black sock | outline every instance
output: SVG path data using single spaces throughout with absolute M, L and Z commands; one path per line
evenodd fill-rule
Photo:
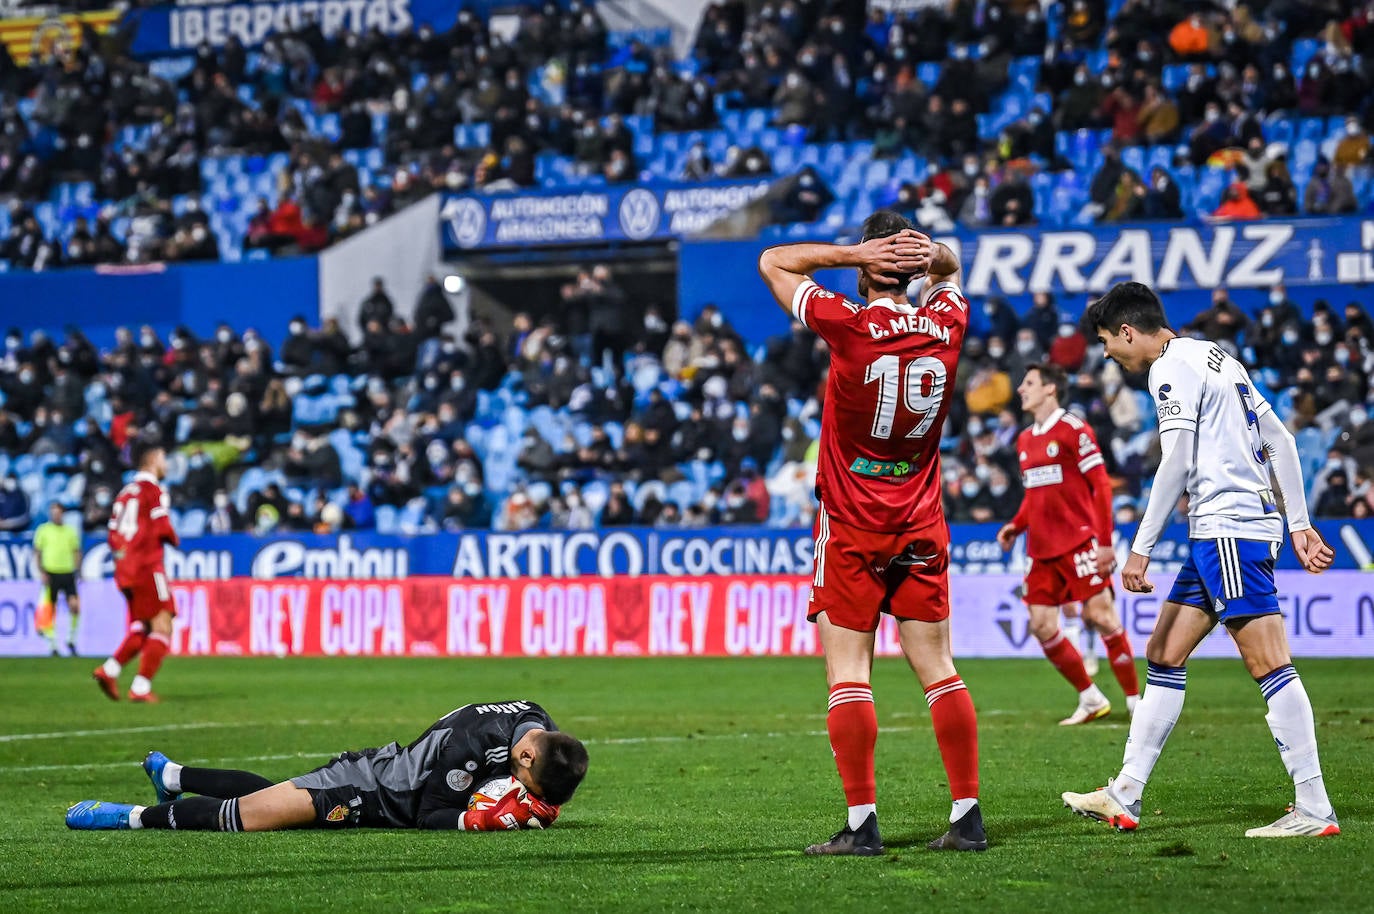
M 243 826 L 238 807 L 238 799 L 223 800 L 212 797 L 201 796 L 182 799 L 145 808 L 139 817 L 143 827 L 153 829 L 219 831 L 243 831 Z
M 262 789 L 273 786 L 274 782 L 254 773 L 239 770 L 183 767 L 180 776 L 181 789 L 184 792 L 225 799 L 243 797 Z

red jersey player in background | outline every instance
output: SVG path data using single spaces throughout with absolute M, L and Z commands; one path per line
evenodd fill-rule
M 1030 365 L 1018 390 L 1023 408 L 1035 422 L 1019 434 L 1017 448 L 1025 495 L 1017 515 L 997 532 L 998 544 L 1007 551 L 1022 532 L 1027 532 L 1027 551 L 1030 561 L 1024 584 L 1031 629 L 1047 658 L 1080 694 L 1075 713 L 1060 721 L 1061 725 L 1077 725 L 1106 716 L 1112 707 L 1086 670 L 1079 650 L 1060 628 L 1060 607 L 1081 602 L 1083 621 L 1099 633 L 1107 649 L 1111 667 L 1125 695 L 1128 711 L 1133 712 L 1140 693 L 1133 653 L 1115 608 L 1111 575 L 1116 563 L 1112 545 L 1111 486 L 1095 436 L 1087 423 L 1060 407 L 1060 392 L 1068 388 L 1064 370 L 1053 364 Z
M 119 700 L 118 677 L 124 665 L 141 652 L 139 670 L 130 687 L 129 700 L 139 702 L 158 702 L 150 684 L 171 645 L 172 621 L 175 612 L 164 568 L 164 546 L 179 544 L 169 516 L 168 498 L 160 483 L 166 472 L 165 449 L 155 442 L 136 442 L 133 449 L 136 478 L 122 489 L 114 503 L 109 524 L 109 547 L 114 558 L 116 583 L 127 602 L 130 622 L 128 632 L 114 654 L 92 673 L 109 699 Z
M 891 211 L 879 211 L 864 222 L 861 244 L 791 244 L 767 249 L 758 261 L 761 275 L 782 307 L 830 344 L 830 365 L 825 394 L 816 487 L 820 506 L 815 527 L 815 565 L 809 618 L 818 624 L 830 691 L 827 729 L 848 805 L 848 824 L 828 841 L 807 848 L 807 854 L 878 855 L 884 850 L 877 822 L 874 759 L 877 724 L 870 681 L 876 630 L 884 611 L 898 619 L 902 649 L 925 691 L 953 800 L 949 831 L 928 845 L 932 849 L 983 850 L 987 845 L 978 798 L 978 748 L 975 707 L 952 661 L 949 630 L 948 529 L 942 510 L 938 446 L 968 319 L 968 305 L 959 288 L 959 261 L 948 248 L 911 229 L 911 223 Z M 856 267 L 862 304 L 823 289 L 809 277 L 815 270 Z M 923 276 L 916 291 L 908 288 L 916 275 Z

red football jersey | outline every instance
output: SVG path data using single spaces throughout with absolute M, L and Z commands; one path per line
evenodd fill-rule
M 1050 415 L 1043 425 L 1035 425 L 1022 431 L 1016 441 L 1025 497 L 1012 523 L 1017 529 L 1027 531 L 1027 553 L 1034 559 L 1046 559 L 1066 554 L 1095 536 L 1099 545 L 1111 545 L 1111 490 L 1102 455 L 1091 428 L 1078 417 L 1059 409 Z
M 156 572 L 162 572 L 164 544 L 177 545 L 179 541 L 170 520 L 167 495 L 153 475 L 140 472 L 132 482 L 124 487 L 116 498 L 108 526 L 108 543 L 115 560 L 115 580 L 120 587 L 130 586 Z
M 821 431 L 816 489 L 827 514 L 849 525 L 876 532 L 904 532 L 943 523 L 939 447 L 942 429 L 950 405 L 958 359 L 968 321 L 968 302 L 954 283 L 924 284 L 908 305 L 881 298 L 867 305 L 853 302 L 808 280 L 798 288 L 791 307 L 796 318 L 828 342 L 831 354 Z

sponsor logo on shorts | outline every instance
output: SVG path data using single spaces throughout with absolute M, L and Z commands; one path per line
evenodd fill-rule
M 473 784 L 473 775 L 467 771 L 457 769 L 453 769 L 448 772 L 446 776 L 446 782 L 450 788 L 456 792 L 464 792 Z M 475 763 L 469 762 L 470 765 Z
M 344 805 L 336 805 L 325 817 L 327 822 L 342 822 L 347 818 L 348 812 L 348 808 Z
M 904 461 L 893 462 L 889 461 L 874 461 L 863 458 L 856 458 L 849 468 L 851 472 L 874 477 L 892 477 L 899 478 L 910 474 L 914 469 L 911 464 Z

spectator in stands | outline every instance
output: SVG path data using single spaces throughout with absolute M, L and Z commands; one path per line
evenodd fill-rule
M 695 141 L 689 149 L 682 176 L 685 181 L 703 181 L 711 179 L 714 174 L 712 163 L 707 154 L 706 145 L 700 141 Z
M 1344 127 L 1344 134 L 1336 146 L 1333 158 L 1336 167 L 1356 167 L 1368 164 L 1371 158 L 1371 143 L 1370 138 L 1361 125 L 1357 117 L 1347 117 Z
M 11 471 L 0 482 L 0 531 L 24 531 L 30 526 L 30 507 L 28 497 L 20 487 L 18 477 Z
M 1124 169 L 1121 174 L 1121 178 L 1110 206 L 1102 218 L 1108 222 L 1135 221 L 1145 217 L 1145 202 L 1147 195 L 1147 189 L 1142 183 L 1138 175 L 1132 169 Z
M 1250 322 L 1249 318 L 1231 299 L 1227 290 L 1223 287 L 1218 287 L 1212 293 L 1212 307 L 1198 314 L 1194 319 L 1184 326 L 1184 330 L 1195 333 L 1207 339 L 1219 342 L 1223 341 L 1234 344 L 1239 336 L 1244 333 Z
M 1146 219 L 1167 219 L 1174 220 L 1182 218 L 1180 190 L 1167 169 L 1156 165 L 1151 171 L 1151 182 L 1144 195 L 1142 217 Z
M 1297 214 L 1297 191 L 1289 175 L 1285 159 L 1276 159 L 1267 165 L 1265 182 L 1256 203 L 1266 216 L 1289 216 Z
M 439 337 L 445 325 L 454 320 L 455 313 L 437 277 L 431 273 L 427 278 L 415 308 L 415 337 L 421 342 Z
M 958 214 L 958 221 L 965 226 L 974 227 L 983 227 L 993 224 L 993 213 L 991 205 L 991 190 L 988 176 L 980 173 L 974 178 L 971 191 L 964 200 Z
M 609 494 L 598 521 L 602 527 L 626 526 L 634 523 L 635 513 L 626 493 L 623 484 L 617 480 L 611 484 Z
M 1059 366 L 1071 375 L 1079 371 L 1083 365 L 1087 355 L 1087 342 L 1071 315 L 1065 314 L 1061 318 L 1056 337 L 1051 344 L 1048 351 L 1048 358 L 1050 362 Z
M 1213 50 L 1219 42 L 1219 37 L 1200 11 L 1194 11 L 1172 28 L 1169 34 L 1169 46 L 1178 58 L 1185 61 L 1210 59 L 1213 55 Z
M 374 277 L 371 292 L 361 303 L 358 314 L 358 327 L 366 335 L 369 324 L 375 321 L 382 327 L 386 327 L 394 315 L 394 304 L 386 291 L 383 277 Z
M 1319 157 L 1304 192 L 1303 212 L 1315 215 L 1332 215 L 1355 212 L 1358 206 L 1353 187 L 1342 166 L 1333 169 L 1326 157 Z
M 1213 213 L 1213 218 L 1222 221 L 1238 221 L 1260 219 L 1263 214 L 1251 196 L 1247 187 L 1243 181 L 1238 180 L 1231 183 L 1223 193 L 1222 201 Z
M 1181 121 L 1177 104 L 1165 94 L 1156 83 L 1150 82 L 1145 85 L 1143 101 L 1137 114 L 1140 140 L 1147 145 L 1155 145 L 1175 142 L 1178 136 Z

